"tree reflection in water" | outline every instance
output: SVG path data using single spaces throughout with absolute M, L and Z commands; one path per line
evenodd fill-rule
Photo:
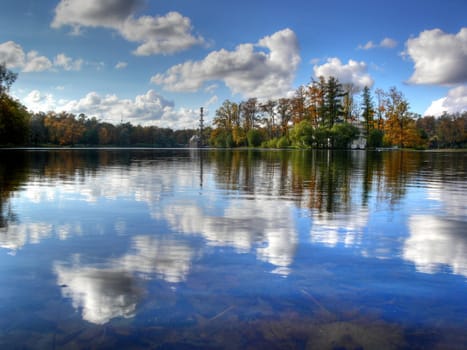
M 57 150 L 49 151 L 1 151 L 0 250 L 17 256 L 4 259 L 0 302 L 13 301 L 12 307 L 3 307 L 3 314 L 13 322 L 0 321 L 0 346 L 7 348 L 21 344 L 25 347 L 110 348 L 336 348 L 454 348 L 465 341 L 461 294 L 466 288 L 459 278 L 467 277 L 465 224 L 467 213 L 464 197 L 467 175 L 465 154 L 406 152 L 253 151 L 121 150 Z M 38 293 L 26 292 L 33 285 Z M 445 284 L 447 292 L 436 288 Z

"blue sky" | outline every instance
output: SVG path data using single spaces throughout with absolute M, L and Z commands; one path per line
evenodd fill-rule
M 121 121 L 138 124 L 177 128 L 196 128 L 199 108 L 204 105 L 210 121 L 225 98 L 238 102 L 251 97 L 264 99 L 288 96 L 299 86 L 320 75 L 335 75 L 342 83 L 352 83 L 358 88 L 368 85 L 374 90 L 395 86 L 404 93 L 414 113 L 439 115 L 444 111 L 454 112 L 467 110 L 467 4 L 464 0 L 435 1 L 431 0 L 357 1 L 266 1 L 174 0 L 16 0 L 3 3 L 0 15 L 0 60 L 20 75 L 10 92 L 32 111 L 66 111 L 117 123 Z

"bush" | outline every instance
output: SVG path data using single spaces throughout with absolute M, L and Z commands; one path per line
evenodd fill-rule
M 369 132 L 367 143 L 369 148 L 383 147 L 383 139 L 384 135 L 383 131 L 376 129 L 374 129 Z
M 311 148 L 313 141 L 313 128 L 309 121 L 304 120 L 297 124 L 296 124 L 290 132 L 290 138 L 293 146 L 299 148 Z
M 262 139 L 262 137 L 261 132 L 255 129 L 251 129 L 253 130 L 249 130 L 247 134 L 248 146 L 251 147 L 257 147 L 261 145 Z
M 339 124 L 335 124 L 331 130 L 331 135 L 334 148 L 338 148 L 343 149 L 348 148 L 351 142 L 357 138 L 359 134 L 358 128 L 348 123 L 341 123 Z
M 288 138 L 285 136 L 284 136 L 277 140 L 276 147 L 279 148 L 288 148 L 290 145 Z

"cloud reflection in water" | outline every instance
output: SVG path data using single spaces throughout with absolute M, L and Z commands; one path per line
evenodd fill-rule
M 137 236 L 133 238 L 132 247 L 133 252 L 118 259 L 111 260 L 107 266 L 102 268 L 87 266 L 77 263 L 69 267 L 63 263 L 55 263 L 54 272 L 57 277 L 57 284 L 62 286 L 62 296 L 71 299 L 74 308 L 81 311 L 84 320 L 97 324 L 104 324 L 113 318 L 120 317 L 129 318 L 135 315 L 137 305 L 143 294 L 143 290 L 137 283 L 137 275 L 144 275 L 145 279 L 160 278 L 171 283 L 178 283 L 184 280 L 189 271 L 194 252 L 187 244 L 182 244 L 175 240 L 163 239 L 158 239 L 148 236 Z
M 467 277 L 467 237 L 465 234 L 466 223 L 461 221 L 448 220 L 441 217 L 426 215 L 414 215 L 409 220 L 410 237 L 405 241 L 403 249 L 403 258 L 414 263 L 418 271 L 432 274 L 440 271 L 443 265 L 449 266 L 454 274 L 462 275 Z
M 135 315 L 136 306 L 142 294 L 140 289 L 136 285 L 133 277 L 126 271 L 112 268 L 106 269 L 101 269 L 90 267 L 73 266 L 69 267 L 57 263 L 54 267 L 54 271 L 57 276 L 57 284 L 62 286 L 62 293 L 63 297 L 71 299 L 73 308 L 81 311 L 83 319 L 92 323 L 99 324 L 103 324 L 116 317 L 122 317 L 129 318 Z
M 261 260 L 276 266 L 274 272 L 286 275 L 290 272 L 289 267 L 293 261 L 298 242 L 297 231 L 292 209 L 292 204 L 285 201 L 276 201 L 256 199 L 252 200 L 237 200 L 233 199 L 227 203 L 222 213 L 218 215 L 209 214 L 205 204 L 196 202 L 176 201 L 164 207 L 163 216 L 169 223 L 174 231 L 190 234 L 200 235 L 206 239 L 208 245 L 215 246 L 230 246 L 240 253 L 246 253 L 256 249 L 257 257 Z

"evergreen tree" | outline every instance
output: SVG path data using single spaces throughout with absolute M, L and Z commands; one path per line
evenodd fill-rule
M 362 115 L 364 123 L 366 136 L 368 137 L 369 136 L 371 131 L 374 127 L 374 116 L 375 112 L 373 103 L 370 90 L 369 87 L 365 86 L 362 93 Z

